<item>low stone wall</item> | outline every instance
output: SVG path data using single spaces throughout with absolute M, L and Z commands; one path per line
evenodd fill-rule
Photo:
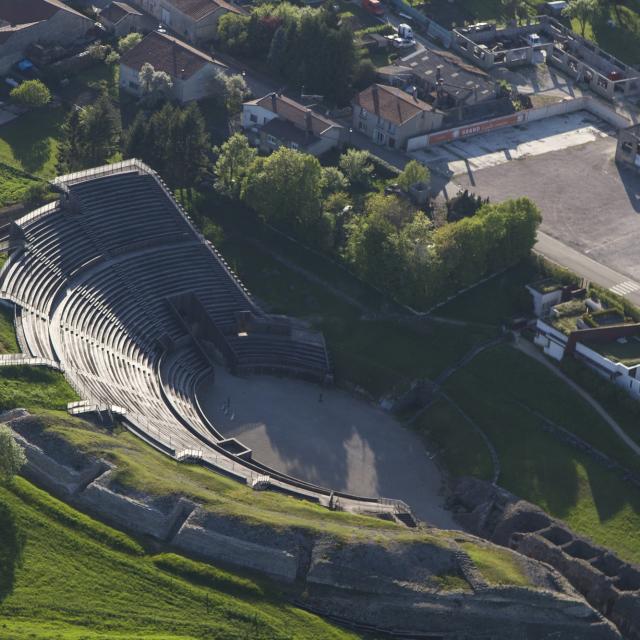
M 244 525 L 241 521 L 211 514 L 199 508 L 194 510 L 180 528 L 172 542 L 178 548 L 215 562 L 245 567 L 288 582 L 293 582 L 298 575 L 300 563 L 301 548 L 297 541 L 293 540 L 284 532 L 278 534 L 272 529 Z
M 139 534 L 149 535 L 159 540 L 168 540 L 177 524 L 183 522 L 196 506 L 193 502 L 181 497 L 170 497 L 164 500 L 149 498 L 144 499 L 126 492 L 122 488 L 114 489 L 112 480 L 113 470 L 109 469 L 89 485 L 72 500 L 80 508 L 97 514 L 115 525 L 134 531 Z
M 640 640 L 640 567 L 625 562 L 609 551 L 572 532 L 564 523 L 551 517 L 539 508 L 498 487 L 474 478 L 464 478 L 456 486 L 452 501 L 457 511 L 457 519 L 471 531 L 494 542 L 511 548 L 526 556 L 545 563 L 557 570 L 588 602 L 616 625 L 628 640 Z

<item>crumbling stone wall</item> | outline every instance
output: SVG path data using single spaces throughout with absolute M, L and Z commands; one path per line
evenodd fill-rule
M 564 523 L 551 517 L 539 508 L 498 487 L 474 478 L 464 478 L 457 483 L 452 500 L 458 520 L 472 532 L 549 565 L 558 571 L 594 607 L 613 622 L 628 640 L 640 640 L 640 567 L 625 562 L 609 551 L 572 532 Z

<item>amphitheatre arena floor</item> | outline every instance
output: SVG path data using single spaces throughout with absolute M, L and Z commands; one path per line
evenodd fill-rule
M 221 368 L 216 368 L 215 382 L 210 378 L 201 385 L 198 394 L 201 405 L 218 430 L 227 437 L 234 437 L 252 449 L 255 459 L 289 475 L 327 487 L 366 496 L 378 496 L 401 499 L 408 503 L 421 520 L 443 528 L 458 528 L 440 496 L 441 475 L 418 436 L 401 426 L 392 416 L 341 390 L 321 387 L 304 381 L 261 375 L 242 377 L 233 376 Z M 230 410 L 225 412 L 225 405 L 230 398 Z

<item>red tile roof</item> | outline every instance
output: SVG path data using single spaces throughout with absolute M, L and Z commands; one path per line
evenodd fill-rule
M 251 101 L 247 103 L 256 105 L 278 114 L 281 119 L 288 121 L 300 129 L 306 130 L 310 123 L 313 134 L 318 136 L 328 129 L 335 126 L 341 126 L 335 122 L 318 114 L 307 107 L 285 96 L 272 93 L 256 100 Z
M 205 53 L 172 36 L 157 32 L 152 32 L 143 38 L 141 42 L 122 55 L 120 59 L 121 64 L 139 71 L 145 63 L 150 63 L 156 71 L 164 71 L 173 78 L 188 79 L 207 64 L 214 64 L 223 68 L 227 68 L 223 63 L 215 60 Z
M 392 123 L 402 125 L 419 113 L 425 111 L 432 111 L 432 107 L 427 103 L 397 88 L 380 84 L 374 84 L 358 94 L 354 100 L 355 104 L 363 108 L 368 112 L 376 115 Z
M 182 13 L 197 21 L 198 21 L 219 10 L 224 9 L 230 12 L 239 13 L 245 13 L 242 9 L 225 0 L 169 0 L 169 3 Z

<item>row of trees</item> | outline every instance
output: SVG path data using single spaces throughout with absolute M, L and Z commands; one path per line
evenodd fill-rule
M 367 151 L 349 150 L 341 156 L 337 167 L 323 167 L 315 157 L 282 147 L 267 157 L 260 157 L 241 134 L 235 134 L 217 150 L 218 158 L 214 168 L 217 189 L 231 198 L 241 200 L 266 221 L 295 235 L 305 242 L 336 254 L 350 264 L 360 277 L 406 303 L 423 307 L 462 287 L 472 284 L 485 275 L 517 262 L 530 253 L 541 218 L 536 206 L 526 198 L 493 204 L 462 194 L 459 214 L 438 221 L 412 206 L 406 197 L 366 191 L 372 180 L 373 165 Z M 414 182 L 429 182 L 428 170 L 413 160 L 395 180 L 405 192 Z
M 330 7 L 315 9 L 297 7 L 286 2 L 275 5 L 265 4 L 256 7 L 249 15 L 227 14 L 220 19 L 217 36 L 220 47 L 234 54 L 253 58 L 266 59 L 273 72 L 293 83 L 304 87 L 306 93 L 320 94 L 330 102 L 343 103 L 350 97 L 350 88 L 358 69 L 358 59 L 351 30 L 340 22 L 334 10 Z
M 159 172 L 167 183 L 174 188 L 189 188 L 198 182 L 209 163 L 211 144 L 202 114 L 195 102 L 184 108 L 167 103 L 159 110 L 151 114 L 139 112 L 124 137 L 123 156 L 139 158 Z
M 344 255 L 356 272 L 365 280 L 388 291 L 405 303 L 420 307 L 428 305 L 463 287 L 474 283 L 484 276 L 516 263 L 529 254 L 535 242 L 536 230 L 541 220 L 540 212 L 527 197 L 498 204 L 484 204 L 474 216 L 435 228 L 423 212 L 419 211 L 405 217 L 405 223 L 396 224 L 388 211 L 398 210 L 399 204 L 395 196 L 386 197 L 375 195 L 367 202 L 365 214 L 357 217 L 350 223 Z

